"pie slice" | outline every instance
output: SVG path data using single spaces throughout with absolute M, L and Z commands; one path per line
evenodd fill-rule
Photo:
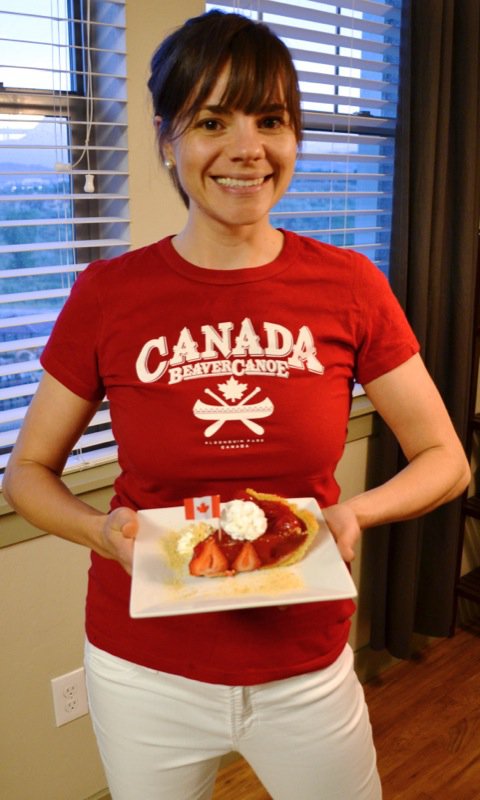
M 292 564 L 302 559 L 311 545 L 319 528 L 317 520 L 310 511 L 298 508 L 296 505 L 277 495 L 258 492 L 248 488 L 239 499 L 234 501 L 236 517 L 243 511 L 239 501 L 245 503 L 245 518 L 238 521 L 238 530 L 235 530 L 235 522 L 224 525 L 229 529 L 230 533 L 223 528 L 223 514 L 220 520 L 220 527 L 209 532 L 207 536 L 195 545 L 189 564 L 189 571 L 193 576 L 214 577 L 229 575 L 277 566 Z M 257 513 L 263 518 L 263 532 L 248 530 L 252 502 L 261 510 Z

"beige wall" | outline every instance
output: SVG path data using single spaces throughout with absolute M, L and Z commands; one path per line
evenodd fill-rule
M 128 61 L 127 66 L 129 142 L 131 233 L 133 247 L 141 246 L 179 229 L 185 217 L 185 209 L 173 188 L 157 154 L 150 97 L 146 85 L 149 75 L 149 57 L 162 39 L 187 17 L 202 13 L 205 4 L 199 0 L 177 0 L 173 4 L 156 0 L 127 0 Z
M 0 638 L 1 655 L 0 670 L 0 737 L 2 742 L 0 764 L 0 797 L 11 800 L 84 800 L 106 785 L 91 729 L 90 718 L 86 716 L 60 728 L 55 728 L 49 679 L 80 667 L 82 663 L 83 635 L 83 612 L 88 551 L 49 536 L 0 550 Z
M 106 781 L 98 757 L 88 715 L 60 728 L 55 728 L 49 679 L 81 666 L 83 638 L 83 613 L 88 555 L 83 549 L 50 536 L 27 540 L 30 528 L 13 514 L 0 514 L 0 538 L 5 542 L 28 540 L 0 549 L 0 737 L 2 744 L 0 763 L 0 796 L 6 800 L 77 800 L 102 796 Z M 156 160 L 151 114 L 145 84 L 148 71 L 148 57 L 164 34 L 185 18 L 202 11 L 204 5 L 198 0 L 178 0 L 172 4 L 150 0 L 130 0 L 127 4 L 130 172 L 132 231 L 132 244 L 138 246 L 178 229 L 184 218 L 184 211 Z M 365 485 L 368 466 L 369 446 L 367 437 L 370 423 L 368 416 L 353 425 L 355 431 L 337 473 L 345 496 L 361 491 Z M 81 473 L 71 479 L 72 487 L 98 508 L 107 509 L 110 494 L 108 469 L 90 475 Z M 362 560 L 360 555 L 353 571 L 360 590 L 359 612 L 352 633 L 352 645 L 358 650 L 367 640 L 367 591 L 362 591 Z

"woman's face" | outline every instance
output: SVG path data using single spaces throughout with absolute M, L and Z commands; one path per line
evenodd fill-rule
M 297 144 L 288 113 L 280 95 L 278 102 L 251 114 L 222 107 L 221 101 L 228 78 L 227 68 L 220 76 L 212 92 L 187 129 L 179 136 L 171 140 L 164 148 L 165 155 L 175 163 L 180 183 L 190 200 L 189 221 L 199 225 L 227 228 L 246 225 L 268 224 L 268 214 L 287 189 L 292 177 L 296 159 Z

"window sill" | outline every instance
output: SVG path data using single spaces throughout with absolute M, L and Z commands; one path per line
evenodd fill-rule
M 118 463 L 114 461 L 78 470 L 74 470 L 64 475 L 64 481 L 73 494 L 80 496 L 87 502 L 94 501 L 95 494 L 112 486 L 115 479 L 119 472 Z M 45 535 L 16 514 L 6 502 L 0 489 L 0 514 L 1 520 L 0 548 L 27 541 Z M 365 395 L 354 396 L 348 429 L 347 442 L 369 437 L 375 434 L 375 415 L 373 407 Z

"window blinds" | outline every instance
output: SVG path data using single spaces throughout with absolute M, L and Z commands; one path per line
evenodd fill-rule
M 39 357 L 57 316 L 78 273 L 94 258 L 108 258 L 127 250 L 129 241 L 125 50 L 125 0 L 0 0 L 0 459 L 1 474 L 41 374 Z M 68 465 L 76 467 L 112 458 L 117 454 L 111 431 L 108 405 L 103 403 L 73 453 Z
M 386 3 L 375 0 L 344 0 L 340 3 L 327 0 L 323 2 L 261 0 L 240 2 L 207 4 L 207 8 L 236 11 L 264 21 L 289 46 L 298 72 L 302 99 L 304 134 L 294 178 L 289 191 L 272 213 L 272 223 L 342 247 L 350 247 L 364 253 L 388 275 L 396 124 L 401 13 L 401 0 Z

